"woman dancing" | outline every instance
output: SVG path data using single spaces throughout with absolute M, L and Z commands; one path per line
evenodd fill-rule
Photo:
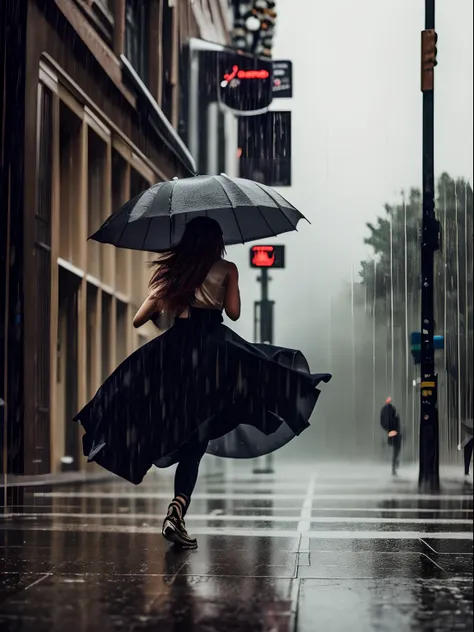
M 173 327 L 133 353 L 111 374 L 92 399 L 75 417 L 84 426 L 83 449 L 88 459 L 138 485 L 152 465 L 162 468 L 178 463 L 174 481 L 174 495 L 163 524 L 162 534 L 168 540 L 186 548 L 196 548 L 198 542 L 187 534 L 184 520 L 197 479 L 200 462 L 206 452 L 226 457 L 251 458 L 267 454 L 279 448 L 305 429 L 319 395 L 318 383 L 330 381 L 330 374 L 312 375 L 301 352 L 269 345 L 251 344 L 223 325 L 223 311 L 233 322 L 239 318 L 241 307 L 237 266 L 224 259 L 225 249 L 220 225 L 212 219 L 201 217 L 189 221 L 180 243 L 157 261 L 151 278 L 149 295 L 134 317 L 133 325 L 138 328 L 151 319 L 154 323 L 164 311 L 175 319 Z

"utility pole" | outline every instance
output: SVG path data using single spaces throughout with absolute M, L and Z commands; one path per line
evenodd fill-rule
M 437 51 L 436 47 L 437 37 L 435 30 L 435 0 L 425 0 L 425 29 L 422 34 L 421 86 L 423 94 L 423 205 L 421 253 L 421 382 L 419 487 L 426 491 L 437 491 L 440 485 L 439 474 L 439 429 L 437 399 L 437 377 L 435 373 L 434 350 L 434 252 L 439 249 L 439 223 L 436 219 L 435 212 L 434 138 L 434 68 L 437 64 L 436 57 Z
M 260 276 L 256 279 L 260 282 L 261 288 L 261 300 L 255 303 L 254 322 L 254 338 L 261 343 L 273 344 L 273 311 L 274 301 L 268 300 L 268 288 L 270 279 L 268 268 L 262 267 L 260 271 Z M 273 454 L 268 454 L 260 460 L 261 465 L 257 465 L 253 472 L 257 474 L 274 474 L 273 459 Z
M 260 275 L 257 279 L 261 285 L 261 300 L 256 303 L 258 318 L 255 322 L 255 333 L 258 337 L 260 343 L 273 344 L 273 311 L 274 301 L 270 301 L 268 297 L 268 290 L 270 278 L 268 268 L 261 268 Z
M 254 303 L 254 342 L 269 344 L 273 344 L 273 315 L 274 301 L 269 300 L 269 283 L 271 279 L 269 276 L 269 269 L 285 268 L 285 247 L 282 245 L 255 245 L 250 248 L 250 267 L 260 269 L 260 275 L 257 279 L 261 286 L 261 300 Z M 257 474 L 274 474 L 273 461 L 273 455 L 270 454 L 258 460 L 263 465 L 257 465 L 253 472 Z

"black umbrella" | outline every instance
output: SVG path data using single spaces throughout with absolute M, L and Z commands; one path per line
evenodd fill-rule
M 295 230 L 300 219 L 305 219 L 303 215 L 277 192 L 266 186 L 246 179 L 234 178 L 222 174 L 218 176 L 199 176 L 155 184 L 126 203 L 106 220 L 100 229 L 89 238 L 96 241 L 130 249 L 156 252 L 165 251 L 180 241 L 186 225 L 191 219 L 201 216 L 209 217 L 218 221 L 223 231 L 224 241 L 228 245 L 258 240 Z

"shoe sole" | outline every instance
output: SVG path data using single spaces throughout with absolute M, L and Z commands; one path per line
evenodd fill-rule
M 181 548 L 192 549 L 196 549 L 198 545 L 196 541 L 190 541 L 183 539 L 179 532 L 176 528 L 171 521 L 166 520 L 163 526 L 162 533 L 163 537 L 168 541 L 181 547 Z

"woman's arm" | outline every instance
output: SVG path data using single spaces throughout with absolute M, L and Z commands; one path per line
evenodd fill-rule
M 229 262 L 229 270 L 227 280 L 227 286 L 224 306 L 226 315 L 232 320 L 236 321 L 239 319 L 241 311 L 241 303 L 239 285 L 239 275 L 238 270 L 235 264 Z
M 134 328 L 139 328 L 151 319 L 154 314 L 159 311 L 159 307 L 156 298 L 150 295 L 147 298 L 137 312 L 133 320 L 133 324 Z

